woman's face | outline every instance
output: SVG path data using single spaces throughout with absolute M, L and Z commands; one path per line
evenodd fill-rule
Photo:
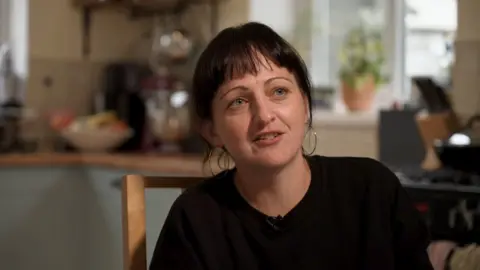
M 212 122 L 204 125 L 203 134 L 211 144 L 217 147 L 225 147 L 234 160 L 236 164 L 252 164 L 271 167 L 285 165 L 297 155 L 301 155 L 301 147 L 303 142 L 308 115 L 308 102 L 298 85 L 294 75 L 287 70 L 266 61 L 258 64 L 258 71 L 256 75 L 247 74 L 242 77 L 236 78 L 226 82 L 220 87 L 212 103 Z

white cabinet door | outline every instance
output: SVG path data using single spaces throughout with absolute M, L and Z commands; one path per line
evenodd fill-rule
M 48 168 L 36 167 L 22 168 L 0 168 L 0 255 L 1 269 L 29 270 L 33 269 L 44 270 L 115 270 L 122 269 L 122 231 L 121 192 L 118 185 L 119 181 L 127 171 L 85 166 Z M 180 189 L 157 189 L 146 192 L 147 216 L 147 248 L 149 261 L 158 236 L 171 205 L 180 193 Z
M 316 154 L 328 156 L 355 156 L 377 158 L 377 133 L 376 128 L 372 127 L 355 126 L 333 125 L 329 126 L 319 127 L 315 127 L 314 129 L 317 135 L 317 143 L 315 151 Z M 313 147 L 314 140 L 309 138 L 310 134 L 307 134 L 305 144 L 306 151 L 309 152 Z
M 88 252 L 89 244 L 86 237 L 88 230 L 85 226 L 85 220 L 88 216 L 88 212 L 82 198 L 84 182 L 77 168 L 32 168 L 1 168 L 0 173 L 0 260 L 2 269 L 54 269 L 62 269 L 83 270 L 88 268 Z

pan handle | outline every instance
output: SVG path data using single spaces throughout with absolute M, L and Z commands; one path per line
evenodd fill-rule
M 465 127 L 467 129 L 473 129 L 475 124 L 478 122 L 479 124 L 480 122 L 480 114 L 475 114 L 477 115 L 472 116 L 468 121 Z

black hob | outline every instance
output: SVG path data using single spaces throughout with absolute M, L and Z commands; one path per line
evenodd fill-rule
M 424 170 L 417 167 L 407 167 L 397 168 L 391 168 L 399 178 L 401 183 L 408 191 L 414 195 L 440 198 L 463 199 L 480 199 L 480 175 L 476 174 L 468 173 L 447 169 L 442 169 L 431 171 Z
M 452 240 L 462 245 L 472 243 L 476 243 L 480 244 L 480 205 L 480 175 L 467 173 L 446 169 L 431 171 L 427 171 L 420 168 L 405 167 L 403 168 L 392 168 L 398 177 L 401 183 L 412 198 L 418 209 L 426 219 L 430 229 L 432 240 Z M 461 202 L 464 202 L 469 211 L 473 212 L 473 228 L 468 228 L 460 213 L 455 213 L 456 219 L 453 227 L 450 223 L 452 209 L 457 208 Z
M 480 175 L 447 169 L 440 169 L 432 171 L 429 171 L 418 168 L 409 168 L 405 169 L 398 169 L 394 171 L 398 176 L 402 178 L 406 178 L 411 181 L 416 182 L 426 182 L 434 184 L 451 184 L 473 186 L 480 186 Z

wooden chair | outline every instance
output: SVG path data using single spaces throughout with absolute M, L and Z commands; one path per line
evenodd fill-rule
M 203 177 L 147 177 L 139 175 L 125 175 L 122 181 L 122 216 L 123 222 L 122 226 L 123 234 L 123 248 L 124 270 L 147 270 L 146 236 L 145 197 L 145 188 L 179 188 L 184 189 L 202 181 Z

